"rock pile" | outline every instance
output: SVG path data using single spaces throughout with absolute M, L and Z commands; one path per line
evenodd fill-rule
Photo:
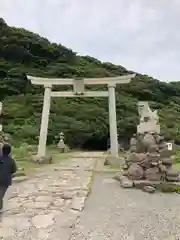
M 150 108 L 147 102 L 138 102 L 138 110 L 140 117 L 140 123 L 137 127 L 137 133 L 133 135 L 130 144 L 130 153 L 126 160 L 125 158 L 125 163 L 123 167 L 123 176 L 119 179 L 123 187 L 128 186 L 133 186 L 143 188 L 143 190 L 150 192 L 154 192 L 156 186 L 159 186 L 159 184 L 170 183 L 175 186 L 180 186 L 180 180 L 179 173 L 173 167 L 173 157 L 172 159 L 173 151 L 173 147 L 172 143 L 166 143 L 164 137 L 160 133 L 160 129 L 159 118 L 157 112 L 157 110 L 153 111 Z M 133 181 L 131 185 L 129 181 Z
M 125 163 L 123 167 L 124 173 L 123 171 L 123 176 L 126 176 L 128 178 L 127 180 L 123 177 L 121 183 L 124 187 L 125 182 L 130 180 L 134 183 L 131 185 L 137 185 L 138 187 L 140 183 L 143 187 L 149 185 L 153 185 L 157 182 L 180 182 L 179 173 L 172 167 L 173 161 L 172 157 L 173 153 L 173 149 L 168 149 L 168 145 L 165 141 L 163 136 L 153 133 L 146 132 L 144 133 L 139 133 L 135 134 L 131 140 L 130 148 L 130 152 L 129 156 L 125 159 Z M 143 180 L 145 180 L 143 185 Z M 147 187 L 144 189 L 148 189 Z

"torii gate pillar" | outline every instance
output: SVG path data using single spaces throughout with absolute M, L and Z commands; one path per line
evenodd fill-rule
M 110 143 L 111 155 L 114 157 L 118 157 L 118 142 L 117 127 L 116 110 L 116 106 L 115 89 L 115 84 L 110 84 L 108 85 L 109 99 L 109 119 L 110 137 Z
M 120 84 L 129 83 L 131 79 L 135 77 L 135 73 L 130 75 L 120 76 L 119 77 L 99 78 L 89 78 L 83 80 L 83 86 L 80 82 L 76 84 L 74 79 L 56 79 L 27 76 L 28 79 L 31 80 L 31 83 L 37 85 L 44 85 L 45 90 L 44 95 L 44 100 L 42 114 L 40 134 L 39 140 L 38 151 L 38 156 L 43 158 L 46 154 L 46 146 L 48 129 L 48 125 L 50 109 L 50 105 L 51 97 L 109 97 L 109 115 L 110 135 L 110 139 L 111 157 L 118 157 L 118 143 L 117 128 L 116 111 L 116 107 L 115 90 L 116 84 Z M 75 87 L 74 92 L 63 92 L 51 91 L 53 85 L 72 85 Z M 108 91 L 84 91 L 84 85 L 108 85 Z

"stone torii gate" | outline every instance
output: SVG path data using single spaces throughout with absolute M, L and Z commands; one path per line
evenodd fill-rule
M 32 81 L 30 82 L 35 85 L 44 85 L 45 90 L 44 93 L 44 100 L 42 113 L 40 133 L 38 149 L 38 156 L 43 158 L 46 154 L 46 146 L 48 130 L 48 126 L 50 109 L 50 105 L 51 97 L 109 97 L 109 113 L 110 135 L 110 142 L 111 156 L 118 157 L 118 147 L 117 128 L 116 111 L 116 107 L 115 90 L 116 84 L 125 84 L 130 83 L 131 79 L 135 77 L 135 73 L 130 75 L 120 76 L 116 77 L 94 78 L 75 79 L 53 78 L 43 78 L 39 77 L 27 76 L 28 79 Z M 107 85 L 109 91 L 85 91 L 85 85 Z M 73 85 L 73 91 L 52 91 L 52 85 Z

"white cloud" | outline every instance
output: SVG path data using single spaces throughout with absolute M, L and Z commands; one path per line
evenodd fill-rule
M 180 35 L 179 29 L 180 23 L 180 0 L 170 0 L 113 0 L 109 1 L 99 0 L 18 0 L 0 0 L 0 14 L 8 24 L 26 28 L 48 38 L 52 41 L 60 43 L 68 47 L 81 54 L 87 54 L 98 58 L 104 61 L 110 61 L 117 64 L 120 64 L 127 68 L 156 77 L 163 80 L 179 80 L 180 76 L 180 47 L 179 49 Z

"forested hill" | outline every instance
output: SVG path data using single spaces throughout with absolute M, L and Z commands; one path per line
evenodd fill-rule
M 2 120 L 3 118 L 4 131 L 11 134 L 15 143 L 22 141 L 33 143 L 37 142 L 37 137 L 39 133 L 40 121 L 42 107 L 43 89 L 32 86 L 26 77 L 26 74 L 37 76 L 56 77 L 97 77 L 114 76 L 132 73 L 121 66 L 114 65 L 110 63 L 104 63 L 92 57 L 88 56 L 81 57 L 71 50 L 65 47 L 60 44 L 52 43 L 36 34 L 25 30 L 8 26 L 3 19 L 0 19 L 0 99 L 4 103 Z M 175 139 L 180 144 L 180 83 L 164 83 L 154 79 L 145 75 L 138 74 L 131 84 L 118 86 L 117 89 L 117 115 L 118 131 L 122 139 L 128 139 L 136 129 L 136 125 L 138 122 L 137 107 L 136 105 L 138 100 L 149 101 L 152 107 L 158 109 L 160 116 L 162 130 L 166 137 Z M 89 99 L 71 98 L 66 99 L 60 98 L 58 99 L 52 99 L 51 114 L 49 125 L 49 131 L 48 142 L 52 143 L 60 131 L 65 132 L 66 140 L 70 146 L 75 147 L 90 146 L 95 147 L 97 146 L 102 147 L 108 137 L 108 104 L 107 99 L 87 98 Z M 99 87 L 93 87 L 93 89 L 99 89 Z

